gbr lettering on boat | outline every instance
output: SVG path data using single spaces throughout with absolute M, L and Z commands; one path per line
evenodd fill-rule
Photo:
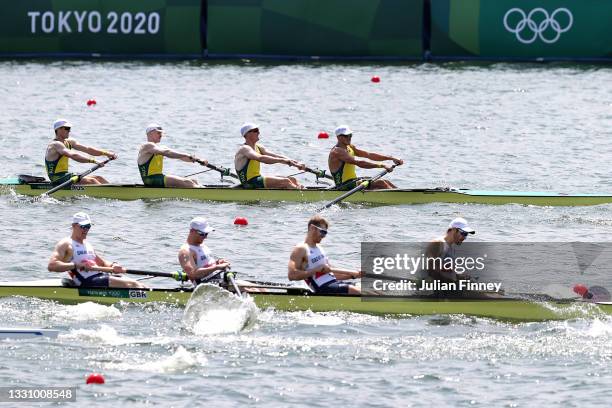
M 27 15 L 29 19 L 31 34 L 53 34 L 60 33 L 64 34 L 97 33 L 135 35 L 154 35 L 159 33 L 161 22 L 161 18 L 159 12 L 139 12 L 135 13 L 110 11 L 105 14 L 95 10 L 84 11 L 71 10 L 67 11 L 28 11 Z

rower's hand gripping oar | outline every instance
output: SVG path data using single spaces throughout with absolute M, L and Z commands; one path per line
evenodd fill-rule
M 304 167 L 303 171 L 293 174 L 292 174 L 287 177 L 290 177 L 305 173 L 306 172 L 314 174 L 316 178 L 316 182 L 320 184 L 324 184 L 328 185 L 330 184 L 324 181 L 322 181 L 318 180 L 322 178 L 333 180 L 333 176 L 326 174 L 326 170 L 317 169 L 313 169 L 308 167 Z
M 162 277 L 171 278 L 178 281 L 183 282 L 188 280 L 187 274 L 182 271 L 166 272 L 147 271 L 141 270 L 126 269 L 125 273 L 136 275 L 140 275 L 156 277 Z M 113 267 L 109 267 L 93 266 L 90 270 L 108 273 L 113 273 Z
M 322 207 L 315 212 L 320 212 L 338 203 L 357 192 L 361 191 L 369 187 L 371 183 L 383 177 L 389 173 L 389 170 L 385 169 L 385 170 L 376 175 L 370 179 L 362 181 L 361 183 L 351 190 L 348 191 Z M 391 168 L 392 169 L 398 165 L 394 164 Z
M 216 166 L 207 162 L 202 160 L 196 159 L 195 162 L 212 170 L 216 171 L 220 173 L 222 180 L 224 176 L 228 176 L 239 180 L 239 176 L 231 172 L 230 168 L 225 168 L 220 166 Z M 199 173 L 194 173 L 197 174 Z
M 80 174 L 73 176 L 66 181 L 52 188 L 46 192 L 40 195 L 41 197 L 45 197 L 50 195 L 61 189 L 78 182 L 86 176 L 92 173 L 102 167 L 114 158 L 109 158 L 102 162 L 96 165 Z

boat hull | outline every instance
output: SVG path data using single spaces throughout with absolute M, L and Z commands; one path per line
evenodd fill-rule
M 102 198 L 124 200 L 151 199 L 186 199 L 212 201 L 245 202 L 269 201 L 308 202 L 332 201 L 345 192 L 312 187 L 304 190 L 260 189 L 255 190 L 223 186 L 206 186 L 198 188 L 168 188 L 146 187 L 142 185 L 110 185 L 74 185 L 58 191 L 52 195 L 56 198 L 85 196 L 95 198 Z M 366 190 L 347 197 L 344 201 L 357 203 L 389 205 L 438 203 L 464 203 L 501 205 L 506 204 L 516 204 L 546 206 L 582 206 L 612 203 L 612 194 L 570 194 L 547 192 L 486 191 L 462 189 L 393 189 L 391 190 Z M 11 189 L 20 194 L 31 196 L 38 196 L 52 187 L 49 183 L 21 184 L 17 178 L 0 179 L 0 184 L 5 191 Z
M 411 315 L 465 315 L 489 318 L 506 321 L 539 321 L 594 317 L 612 314 L 612 304 L 590 304 L 582 302 L 535 302 L 521 299 L 505 298 L 483 300 L 403 298 L 369 298 L 357 296 L 341 296 L 292 294 L 280 289 L 253 289 L 250 295 L 258 307 L 265 309 L 270 308 L 282 311 L 302 311 L 325 312 L 341 311 L 367 314 L 404 316 Z M 33 297 L 55 301 L 67 304 L 74 304 L 89 301 L 109 305 L 121 302 L 135 303 L 158 302 L 170 303 L 179 306 L 185 306 L 191 295 L 191 290 L 169 289 L 135 290 L 129 289 L 82 289 L 62 286 L 51 280 L 30 283 L 27 287 L 23 283 L 11 286 L 11 283 L 0 283 L 0 297 L 17 296 Z

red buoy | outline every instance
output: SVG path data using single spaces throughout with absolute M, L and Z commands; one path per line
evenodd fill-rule
M 380 81 L 380 77 L 378 76 L 372 76 L 371 81 L 371 82 L 375 83 L 379 83 Z
M 327 132 L 323 131 L 318 134 L 318 139 L 327 139 L 329 138 L 329 134 Z
M 97 104 L 97 101 L 94 99 L 90 99 L 88 100 L 87 101 L 87 106 L 93 106 Z
M 589 294 L 589 290 L 585 285 L 581 284 L 577 284 L 573 287 L 573 291 L 577 294 L 583 297 L 583 298 L 587 298 Z
M 99 373 L 93 373 L 88 376 L 87 375 L 86 384 L 104 384 L 105 380 L 103 375 Z
M 234 221 L 234 225 L 245 226 L 249 225 L 248 224 L 248 220 L 246 218 L 242 217 L 236 217 Z

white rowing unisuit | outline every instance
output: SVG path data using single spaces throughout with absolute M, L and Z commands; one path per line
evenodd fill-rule
M 192 250 L 196 255 L 195 260 L 197 268 L 210 266 L 215 263 L 215 259 L 213 257 L 209 248 L 205 245 L 189 245 L 190 250 Z
M 328 259 L 323 249 L 318 245 L 311 247 L 306 244 L 308 252 L 308 262 L 306 267 L 306 271 L 311 271 L 315 269 L 319 269 L 328 263 Z M 320 272 L 305 280 L 307 284 L 315 289 L 330 282 L 337 281 L 333 273 L 324 273 Z
M 70 261 L 74 263 L 75 265 L 83 262 L 89 260 L 95 261 L 96 257 L 95 252 L 92 245 L 86 241 L 82 244 L 72 239 L 72 257 Z M 79 274 L 85 279 L 95 275 L 100 274 L 100 272 L 96 271 L 90 271 L 78 270 Z M 71 272 L 69 272 L 71 278 L 80 284 L 77 277 Z

